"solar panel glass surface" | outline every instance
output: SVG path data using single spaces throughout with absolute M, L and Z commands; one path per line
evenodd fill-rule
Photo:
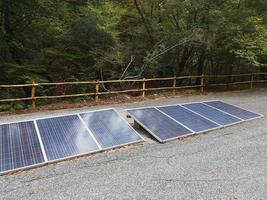
M 99 150 L 97 145 L 93 138 L 90 134 L 85 126 L 77 115 L 71 115 L 67 116 L 37 120 L 37 123 L 47 157 L 49 161 L 53 160 L 62 159 L 87 153 L 93 152 Z
M 27 121 L 29 122 L 24 122 L 8 124 L 0 125 L 0 172 L 3 172 L 16 169 L 30 166 L 43 163 L 44 159 L 41 149 L 40 145 L 33 121 Z
M 194 133 L 183 126 L 179 124 L 167 116 L 156 109 L 154 108 L 144 108 L 142 109 L 128 110 L 127 112 L 142 126 L 146 129 L 157 139 L 161 142 L 190 134 Z
M 260 115 L 243 109 L 226 103 L 221 101 L 211 101 L 209 102 L 203 102 L 206 104 L 223 111 L 235 116 L 244 120 L 249 120 L 255 118 L 260 117 Z
M 103 148 L 107 148 L 114 147 L 131 143 L 143 141 L 143 138 L 135 132 L 135 130 L 122 118 L 120 116 L 115 110 L 111 109 L 107 110 L 106 110 L 84 113 L 80 114 L 81 117 L 90 130 L 94 135 L 96 139 L 101 146 Z
M 235 123 L 237 123 L 243 121 L 235 117 L 220 111 L 214 108 L 202 103 L 192 103 L 190 104 L 183 104 L 182 106 L 187 108 L 209 119 L 218 123 L 223 126 Z
M 159 111 L 160 110 L 177 121 L 181 123 L 192 130 L 196 132 L 200 132 L 209 130 L 220 127 L 219 125 L 198 115 L 190 111 L 189 110 L 178 105 L 172 105 L 174 106 L 170 106 L 158 107 Z

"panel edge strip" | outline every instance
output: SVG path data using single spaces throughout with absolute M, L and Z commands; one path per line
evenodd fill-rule
M 47 162 L 40 162 L 42 163 L 37 163 L 35 164 L 22 167 L 13 169 L 0 172 L 0 176 L 2 176 L 6 174 L 13 173 L 21 171 L 25 171 L 27 170 L 36 168 L 44 166 L 49 163 Z
M 44 159 L 45 162 L 49 161 L 48 160 L 46 152 L 44 146 L 41 136 L 38 125 L 36 120 L 34 120 L 33 123 L 34 123 L 34 127 L 35 127 L 38 139 L 41 149 Z
M 134 131 L 134 133 L 138 135 L 141 139 L 141 141 L 142 141 L 146 140 L 133 128 L 125 118 L 120 115 L 120 114 L 116 109 L 112 108 L 112 109 L 119 117 L 120 118 L 124 121 L 122 122 L 125 122 L 128 127 Z M 131 141 L 130 143 L 132 143 Z
M 102 147 L 97 140 L 94 135 L 88 127 L 87 125 L 80 115 L 81 114 L 77 114 L 77 115 L 80 120 L 82 124 L 88 132 L 89 134 L 92 138 L 101 152 L 102 148 L 103 149 Z

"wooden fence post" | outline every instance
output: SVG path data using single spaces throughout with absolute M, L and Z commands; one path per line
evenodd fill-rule
M 31 97 L 32 99 L 32 109 L 35 110 L 36 108 L 36 97 L 35 99 L 36 91 L 36 85 L 34 81 L 32 83 Z
M 146 84 L 146 80 L 147 79 L 143 78 L 142 85 L 142 97 L 145 98 L 145 94 Z
M 174 76 L 173 83 L 173 91 L 172 92 L 173 96 L 176 96 L 176 76 Z
M 254 78 L 254 74 L 252 72 L 251 77 L 251 83 L 250 87 L 252 90 L 253 86 Z
M 100 84 L 98 79 L 96 82 L 95 95 L 95 102 L 98 104 L 100 100 L 99 97 L 99 92 Z
M 201 94 L 204 94 L 204 89 L 205 81 L 205 77 L 203 73 L 201 76 Z

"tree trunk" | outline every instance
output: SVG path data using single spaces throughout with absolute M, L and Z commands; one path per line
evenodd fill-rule
M 141 17 L 147 33 L 151 44 L 154 44 L 154 39 L 152 33 L 151 27 L 148 20 L 147 19 L 143 11 L 139 5 L 139 4 L 138 0 L 134 0 L 134 4 L 138 12 Z
M 200 76 L 203 74 L 204 74 L 204 69 L 205 59 L 205 55 L 206 55 L 205 51 L 203 51 L 199 59 L 199 61 L 197 67 L 197 75 Z M 201 83 L 201 78 L 198 78 L 196 81 L 196 85 L 200 85 Z

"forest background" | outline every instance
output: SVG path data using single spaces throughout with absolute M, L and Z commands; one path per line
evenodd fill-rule
M 59 82 L 89 80 L 102 80 L 133 79 L 157 77 L 165 77 L 208 74 L 235 74 L 267 71 L 267 0 L 142 0 L 0 0 L 0 84 L 14 84 L 38 82 Z M 0 89 L 0 98 L 13 98 L 19 96 L 24 96 L 30 91 L 22 89 Z M 54 93 L 54 89 L 47 89 L 38 92 L 44 95 Z M 88 87 L 78 87 L 71 90 L 87 91 Z M 0 109 L 10 109 L 10 105 L 1 105 Z

